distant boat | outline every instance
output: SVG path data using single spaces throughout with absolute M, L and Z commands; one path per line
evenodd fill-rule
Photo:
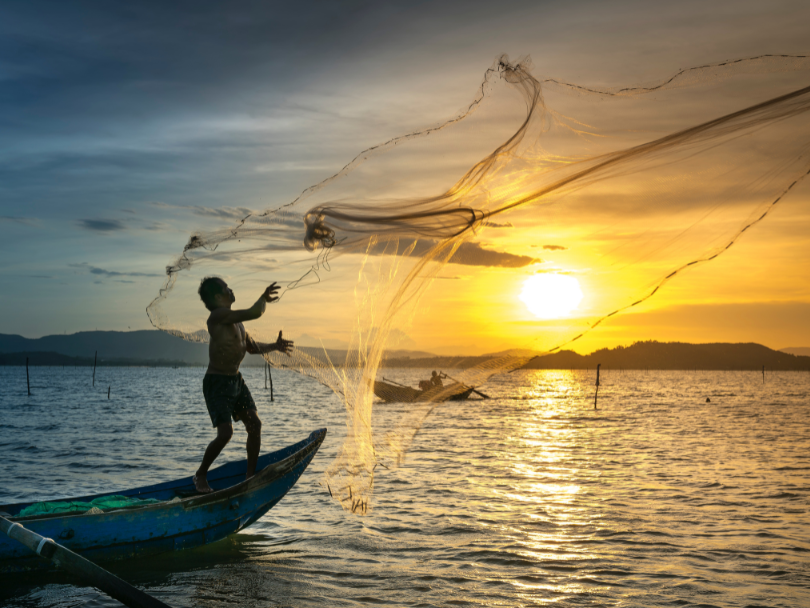
M 326 428 L 311 433 L 307 439 L 259 458 L 256 475 L 245 481 L 246 460 L 229 463 L 209 471 L 208 480 L 214 492 L 207 494 L 197 494 L 191 477 L 145 487 L 63 500 L 87 502 L 105 496 L 119 495 L 144 499 L 156 499 L 162 502 L 117 509 L 97 514 L 81 513 L 64 513 L 18 517 L 21 510 L 35 503 L 20 503 L 0 506 L 0 514 L 47 538 L 51 538 L 65 547 L 93 561 L 124 559 L 195 547 L 217 541 L 252 524 L 283 498 L 296 482 L 314 457 L 326 435 Z M 0 574 L 52 568 L 51 562 L 43 559 L 18 542 L 0 534 Z
M 459 383 L 441 387 L 434 387 L 427 390 L 421 390 L 406 386 L 394 384 L 383 381 L 374 381 L 374 391 L 375 395 L 386 402 L 423 402 L 432 401 L 437 402 L 467 400 L 475 389 Z

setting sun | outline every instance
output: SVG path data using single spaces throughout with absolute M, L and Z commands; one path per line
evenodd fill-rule
M 553 274 L 540 274 L 529 277 L 525 282 L 520 297 L 530 311 L 539 318 L 548 319 L 561 318 L 577 308 L 583 297 L 583 293 L 576 278 L 567 275 Z

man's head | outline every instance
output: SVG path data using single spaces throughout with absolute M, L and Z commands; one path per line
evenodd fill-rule
M 437 376 L 437 372 L 434 370 L 433 372 L 432 370 L 432 375 L 433 377 Z
M 198 292 L 202 301 L 208 310 L 212 310 L 230 305 L 235 301 L 235 297 L 232 291 L 223 280 L 217 277 L 206 277 L 201 282 Z

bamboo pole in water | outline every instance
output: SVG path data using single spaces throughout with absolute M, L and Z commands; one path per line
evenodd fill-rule
M 79 577 L 130 608 L 170 608 L 168 605 L 130 585 L 126 582 L 81 556 L 47 538 L 27 529 L 17 522 L 12 522 L 0 516 L 0 529 L 10 538 L 19 542 L 42 557 L 51 560 L 59 567 Z
M 29 359 L 30 358 L 26 357 L 26 369 L 27 389 L 29 397 L 31 394 L 30 387 L 30 383 L 29 368 L 28 370 L 29 364 Z
M 598 364 L 596 369 L 597 373 L 596 380 L 596 385 L 595 383 L 596 388 L 594 402 L 594 409 L 597 410 L 598 388 L 599 390 L 600 382 L 600 370 L 601 364 Z
M 274 401 L 273 387 L 273 383 L 272 378 L 270 367 L 268 362 L 267 367 L 267 371 L 269 379 L 270 387 L 270 396 L 271 402 Z

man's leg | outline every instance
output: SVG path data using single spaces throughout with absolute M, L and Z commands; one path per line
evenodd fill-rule
M 230 422 L 217 425 L 217 436 L 208 446 L 205 451 L 202 463 L 194 478 L 195 486 L 198 492 L 207 493 L 214 491 L 210 487 L 207 480 L 207 474 L 211 465 L 230 440 L 233 434 L 233 428 Z
M 256 410 L 247 410 L 240 413 L 240 418 L 244 424 L 248 435 L 246 444 L 247 452 L 247 470 L 246 479 L 254 476 L 261 445 L 261 421 Z

